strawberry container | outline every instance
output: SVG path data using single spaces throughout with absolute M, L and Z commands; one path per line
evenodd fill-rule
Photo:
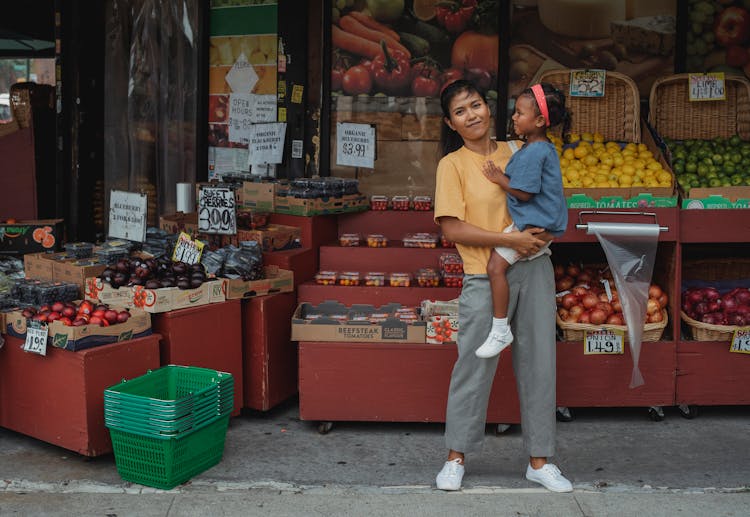
M 443 273 L 443 282 L 446 287 L 462 287 L 463 283 L 463 273 Z
M 463 263 L 461 258 L 458 254 L 454 253 L 443 253 L 439 258 L 439 262 L 441 271 L 445 273 L 454 273 L 463 274 Z
M 372 195 L 370 198 L 370 209 L 380 211 L 387 210 L 388 208 L 389 200 L 387 196 L 381 195 Z
M 416 282 L 419 287 L 435 287 L 439 286 L 440 282 L 440 276 L 437 270 L 433 268 L 421 268 L 415 272 L 415 276 Z
M 402 242 L 404 247 L 419 248 L 436 248 L 439 241 L 438 235 L 433 233 L 411 233 L 405 235 Z
M 427 211 L 432 210 L 433 205 L 432 204 L 432 197 L 428 196 L 415 196 L 412 201 L 413 210 L 418 211 Z

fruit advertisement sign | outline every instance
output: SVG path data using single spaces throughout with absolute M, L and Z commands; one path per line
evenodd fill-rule
M 727 74 L 736 74 L 750 77 L 750 1 L 744 0 L 688 0 L 688 26 L 686 46 L 686 72 L 723 72 Z

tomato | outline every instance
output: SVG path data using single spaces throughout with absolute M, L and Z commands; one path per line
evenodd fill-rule
M 384 41 L 381 40 L 382 53 L 375 57 L 373 61 L 373 77 L 376 87 L 381 91 L 389 95 L 401 95 L 408 90 L 411 80 L 411 68 L 409 58 L 405 53 L 397 49 L 388 49 Z
M 342 83 L 344 72 L 340 69 L 333 69 L 331 73 L 331 90 L 337 91 L 342 89 Z
M 448 2 L 438 2 L 436 9 L 436 16 L 438 23 L 444 27 L 448 32 L 456 34 L 465 30 L 472 18 L 477 6 L 477 0 L 455 0 Z
M 441 92 L 445 87 L 459 79 L 463 79 L 464 75 L 463 70 L 455 68 L 450 68 L 443 73 L 440 77 L 441 83 Z
M 750 36 L 750 14 L 746 9 L 732 6 L 723 10 L 716 18 L 714 29 L 716 40 L 722 46 L 740 45 L 746 42 Z
M 343 91 L 348 95 L 352 95 L 365 94 L 369 93 L 372 87 L 372 79 L 369 71 L 364 66 L 356 65 L 347 70 L 343 75 L 342 82 Z
M 411 87 L 412 94 L 417 97 L 435 97 L 439 95 L 440 91 L 440 83 L 435 79 L 424 76 L 417 76 L 412 80 Z
M 475 68 L 487 70 L 492 74 L 496 74 L 498 69 L 499 47 L 499 38 L 498 34 L 484 34 L 473 31 L 466 31 L 459 35 L 453 45 L 451 56 L 451 63 L 452 67 L 462 69 L 470 69 Z
M 431 64 L 424 61 L 419 61 L 412 65 L 411 69 L 411 73 L 412 81 L 415 77 L 420 76 L 427 77 L 433 79 L 438 79 L 440 75 L 440 72 L 437 67 Z

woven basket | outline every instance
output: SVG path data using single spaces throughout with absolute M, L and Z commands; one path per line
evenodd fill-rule
M 22 86 L 24 83 L 12 85 L 10 89 L 10 103 L 14 118 L 17 122 L 20 128 L 28 128 L 31 123 L 32 112 L 31 103 L 31 99 L 28 87 Z
M 569 97 L 571 69 L 548 70 L 540 75 L 539 82 L 547 82 L 564 92 L 566 97 L 566 107 L 571 111 L 571 131 L 579 133 L 588 132 L 598 132 L 603 135 L 606 140 L 641 143 L 640 112 L 640 94 L 634 81 L 626 75 L 616 72 L 606 72 L 605 95 L 599 98 L 587 97 Z
M 573 323 L 564 322 L 557 314 L 556 319 L 558 327 L 562 330 L 564 341 L 583 341 L 585 331 L 602 330 L 623 330 L 625 342 L 629 341 L 628 337 L 627 326 L 613 325 L 604 324 L 600 325 Z M 661 322 L 645 324 L 642 337 L 642 342 L 648 342 L 659 341 L 668 322 L 668 313 L 666 309 L 662 309 L 663 318 Z
M 688 280 L 718 281 L 733 280 L 750 279 L 750 258 L 713 258 L 711 259 L 685 260 L 682 264 L 682 280 Z
M 708 324 L 692 319 L 684 311 L 680 311 L 681 318 L 687 325 L 690 330 L 693 340 L 700 341 L 730 341 L 734 333 L 737 329 L 746 327 L 742 327 L 723 325 L 716 325 Z
M 750 81 L 741 76 L 725 76 L 726 100 L 691 102 L 689 98 L 688 74 L 677 74 L 657 79 L 651 87 L 649 102 L 650 106 L 649 123 L 663 137 L 677 140 L 694 139 L 708 139 L 738 135 L 744 140 L 750 140 Z

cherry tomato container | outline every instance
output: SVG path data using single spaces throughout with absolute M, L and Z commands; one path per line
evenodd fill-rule
M 337 272 L 333 271 L 319 271 L 315 276 L 315 282 L 320 285 L 335 285 L 337 281 L 338 276 Z
M 432 197 L 428 196 L 414 196 L 412 202 L 412 206 L 413 210 L 418 211 L 427 211 L 432 210 L 433 204 Z
M 370 210 L 383 211 L 388 209 L 389 201 L 389 197 L 382 195 L 372 195 L 370 198 Z
M 402 195 L 398 195 L 391 198 L 391 209 L 399 211 L 407 211 L 410 209 L 411 201 L 409 196 Z
M 410 273 L 402 272 L 394 272 L 389 275 L 389 285 L 392 287 L 410 287 L 412 278 Z
M 459 254 L 453 253 L 443 253 L 439 258 L 439 262 L 440 268 L 443 273 L 463 274 L 463 263 L 461 258 Z
M 362 239 L 362 235 L 358 233 L 346 233 L 339 236 L 339 244 L 343 247 L 347 247 L 360 246 Z
M 387 247 L 388 243 L 388 238 L 381 234 L 368 234 L 366 237 L 366 242 L 369 247 Z
M 440 275 L 438 271 L 434 268 L 421 268 L 416 271 L 415 276 L 416 282 L 419 287 L 438 287 L 440 283 Z
M 438 235 L 433 233 L 411 233 L 405 235 L 402 242 L 404 247 L 411 248 L 436 248 L 439 241 Z
M 338 285 L 347 286 L 357 286 L 361 284 L 360 272 L 353 272 L 349 271 L 347 272 L 340 272 L 338 276 Z
M 385 272 L 367 272 L 364 276 L 364 285 L 367 286 L 381 287 L 385 285 Z

